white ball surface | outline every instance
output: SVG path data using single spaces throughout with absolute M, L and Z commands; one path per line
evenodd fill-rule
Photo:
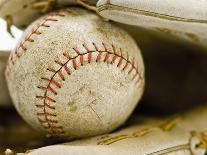
M 77 8 L 71 8 L 58 11 L 47 15 L 37 20 L 27 28 L 19 44 L 16 49 L 10 56 L 6 71 L 7 80 L 10 93 L 16 108 L 19 113 L 29 124 L 35 128 L 53 136 L 61 136 L 70 138 L 91 136 L 112 131 L 124 123 L 136 106 L 142 95 L 144 86 L 144 67 L 142 57 L 139 49 L 134 41 L 126 32 L 114 25 L 104 21 L 94 13 L 89 11 Z

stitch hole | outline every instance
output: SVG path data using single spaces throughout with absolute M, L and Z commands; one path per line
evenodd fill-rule
M 88 53 L 90 51 L 87 46 L 86 44 L 82 44 L 82 45 L 86 50 Z
M 50 26 L 51 25 L 47 25 L 43 23 L 44 24 L 39 25 L 41 26 L 49 28 Z
M 37 86 L 37 88 L 41 89 L 42 87 L 41 86 Z
M 23 5 L 22 9 L 23 8 L 24 9 L 28 7 L 28 5 L 27 4 Z
M 57 95 L 57 92 L 53 93 L 56 95 Z
M 58 12 L 53 15 L 57 16 L 64 17 L 67 15 L 63 14 L 60 14 L 62 13 Z

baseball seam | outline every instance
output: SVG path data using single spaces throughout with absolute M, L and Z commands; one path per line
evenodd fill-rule
M 35 26 L 37 28 L 33 28 L 30 34 L 23 39 L 24 40 L 20 42 L 16 48 L 15 51 L 10 54 L 7 64 L 6 69 L 6 75 L 8 75 L 11 71 L 12 66 L 14 65 L 17 60 L 21 57 L 23 53 L 27 51 L 27 49 L 25 45 L 28 43 L 33 43 L 35 40 L 31 38 L 35 35 L 40 35 L 43 33 L 38 30 L 42 27 L 47 28 L 51 27 L 50 26 L 50 25 L 46 23 L 49 21 L 53 22 L 57 22 L 59 20 L 52 17 L 65 17 L 65 14 L 62 13 L 67 12 L 73 12 L 73 10 L 71 10 L 67 8 L 68 9 L 63 9 L 57 12 L 51 14 L 43 18 L 43 21 Z M 21 48 L 22 50 L 22 51 L 20 50 Z
M 41 27 L 48 28 L 51 26 L 47 23 L 48 21 L 55 22 L 60 21 L 57 19 L 53 17 L 65 17 L 64 11 L 65 12 L 74 13 L 74 11 L 70 9 L 66 8 L 67 9 L 63 9 L 54 13 L 52 13 L 46 16 L 42 19 L 43 21 L 35 26 L 34 27 L 29 35 L 24 38 L 23 41 L 20 42 L 16 48 L 14 52 L 11 53 L 7 62 L 5 73 L 8 76 L 11 71 L 13 66 L 14 66 L 16 61 L 27 51 L 26 44 L 26 43 L 30 43 L 30 44 L 34 42 L 35 41 L 32 37 L 35 35 L 39 35 L 44 34 L 39 30 Z M 49 122 L 56 123 L 56 121 L 53 121 L 49 119 L 46 121 Z M 55 115 L 47 114 L 46 113 L 43 115 L 51 116 L 51 117 Z M 47 105 L 50 109 L 54 109 L 51 106 Z M 21 48 L 22 50 L 22 51 L 20 50 Z M 48 100 L 50 100 L 49 97 Z M 42 121 L 40 120 L 39 120 L 40 122 Z M 41 115 L 40 113 L 39 115 Z M 51 126 L 50 128 L 52 128 Z M 42 122 L 43 124 L 43 121 Z
M 133 81 L 138 76 L 140 77 L 134 82 L 136 86 L 139 82 L 139 81 L 143 82 L 143 78 L 138 70 L 138 66 L 135 66 L 134 57 L 131 62 L 129 59 L 129 55 L 127 54 L 126 59 L 123 55 L 122 49 L 120 49 L 120 55 L 114 45 L 112 45 L 113 52 L 110 52 L 106 47 L 104 43 L 102 43 L 104 49 L 103 51 L 99 50 L 99 49 L 95 43 L 93 43 L 94 50 L 91 51 L 84 43 L 83 46 L 86 50 L 86 53 L 81 53 L 75 48 L 72 49 L 78 54 L 74 57 L 70 57 L 68 53 L 64 52 L 63 54 L 66 59 L 67 57 L 67 62 L 63 63 L 59 60 L 56 60 L 55 63 L 61 67 L 57 70 L 48 67 L 47 71 L 54 73 L 51 78 L 41 77 L 41 80 L 50 82 L 47 86 L 38 86 L 38 88 L 45 91 L 43 96 L 36 96 L 37 99 L 43 100 L 43 104 L 36 104 L 37 109 L 43 109 L 43 112 L 38 112 L 37 115 L 38 120 L 43 127 L 44 128 L 54 135 L 64 135 L 63 126 L 59 125 L 58 119 L 56 121 L 57 114 L 48 111 L 55 111 L 55 107 L 46 102 L 56 103 L 56 100 L 48 96 L 48 91 L 54 95 L 58 95 L 57 90 L 52 87 L 52 85 L 59 89 L 61 88 L 61 84 L 54 79 L 56 74 L 62 81 L 65 81 L 65 78 L 62 72 L 63 68 L 69 76 L 71 72 L 67 66 L 68 62 L 72 61 L 72 65 L 74 70 L 75 70 L 79 67 L 77 63 L 77 59 L 79 58 L 82 67 L 84 60 L 84 56 L 87 55 L 87 59 L 88 63 L 93 62 L 93 53 L 98 54 L 95 63 L 100 61 L 113 64 L 119 58 L 117 66 L 118 68 L 123 65 L 123 61 L 127 61 L 126 62 L 122 69 L 124 71 L 131 64 L 131 68 L 128 72 L 129 75 L 135 69 L 135 74 L 132 79 Z M 51 17 L 63 17 L 66 15 L 62 12 L 72 12 L 74 11 L 69 9 L 65 9 L 58 12 L 49 15 L 45 17 L 41 23 L 36 25 L 38 26 L 34 29 L 32 31 L 22 42 L 21 41 L 14 52 L 10 56 L 7 64 L 6 71 L 7 76 L 11 71 L 12 65 L 13 67 L 15 63 L 27 50 L 25 43 L 33 43 L 35 40 L 31 38 L 34 35 L 40 35 L 43 33 L 38 29 L 41 27 L 48 28 L 51 26 L 47 22 L 49 21 L 56 22 L 59 20 Z M 104 52 L 106 54 L 104 60 L 101 60 Z M 110 60 L 110 58 L 112 55 L 114 59 Z M 44 125 L 47 124 L 47 126 Z
M 73 47 L 73 51 L 75 51 L 77 55 L 73 57 L 69 56 L 69 52 L 63 52 L 63 56 L 68 60 L 64 63 L 59 59 L 54 62 L 60 67 L 56 70 L 52 67 L 47 68 L 47 72 L 48 71 L 53 73 L 51 77 L 50 78 L 46 77 L 41 77 L 41 80 L 48 81 L 48 85 L 44 86 L 38 86 L 39 89 L 44 90 L 44 95 L 42 96 L 36 96 L 37 99 L 39 99 L 43 100 L 43 104 L 36 104 L 36 108 L 44 110 L 40 113 L 37 113 L 37 117 L 42 127 L 48 130 L 48 133 L 52 133 L 54 135 L 64 135 L 64 131 L 63 126 L 59 125 L 58 119 L 54 119 L 57 117 L 57 113 L 53 113 L 49 111 L 55 111 L 56 108 L 54 104 L 53 106 L 49 103 L 55 104 L 56 102 L 57 101 L 53 98 L 58 94 L 58 89 L 61 89 L 61 83 L 54 79 L 57 75 L 58 79 L 65 82 L 65 78 L 64 73 L 69 76 L 71 75 L 73 71 L 72 70 L 77 70 L 79 66 L 83 66 L 84 62 L 86 62 L 89 64 L 93 62 L 95 63 L 102 62 L 109 64 L 115 65 L 115 61 L 119 60 L 118 61 L 116 65 L 117 68 L 121 68 L 122 71 L 126 71 L 126 68 L 130 69 L 129 70 L 127 74 L 131 74 L 133 70 L 135 70 L 135 74 L 133 76 L 131 80 L 135 80 L 135 85 L 138 85 L 139 81 L 143 81 L 141 75 L 138 70 L 138 66 L 135 65 L 134 57 L 131 62 L 129 58 L 128 52 L 126 58 L 123 55 L 122 49 L 120 47 L 120 51 L 119 54 L 116 48 L 116 47 L 112 45 L 113 52 L 109 51 L 104 43 L 102 43 L 104 50 L 102 51 L 97 47 L 96 43 L 92 43 L 94 48 L 94 50 L 89 50 L 89 49 L 86 44 L 82 45 L 86 51 L 86 52 L 81 53 L 78 49 L 74 48 Z M 71 61 L 72 71 L 67 65 Z M 49 91 L 54 97 L 49 96 L 48 93 Z M 122 61 L 126 61 L 125 65 Z M 132 68 L 127 68 L 129 67 L 130 64 Z M 85 60 L 84 61 L 84 56 L 86 56 Z M 79 59 L 79 64 L 78 62 Z

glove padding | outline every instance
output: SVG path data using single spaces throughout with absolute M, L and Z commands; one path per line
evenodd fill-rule
M 77 5 L 77 0 L 0 0 L 0 17 L 1 17 L 7 20 L 8 23 L 12 25 L 13 24 L 18 27 L 22 29 L 24 29 L 36 19 L 42 15 L 46 12 L 49 12 L 56 9 L 63 8 L 66 6 L 71 5 Z M 87 3 L 95 5 L 97 0 L 85 0 Z
M 188 155 L 192 154 L 197 155 L 204 155 L 207 150 L 207 126 L 206 122 L 207 118 L 207 105 L 204 105 L 201 107 L 193 110 L 193 111 L 175 116 L 168 119 L 162 119 L 146 117 L 138 116 L 139 115 L 134 116 L 132 120 L 128 122 L 128 125 L 122 129 L 113 133 L 95 137 L 62 144 L 49 146 L 30 151 L 27 155 L 43 155 L 47 154 L 54 155 L 58 154 L 65 155 L 83 155 L 81 154 L 88 155 L 94 154 L 101 155 L 105 154 L 112 155 L 119 155 L 132 154 L 147 155 L 145 154 L 156 155 L 162 154 L 171 155 Z
M 167 0 L 164 2 L 161 0 L 148 1 L 138 0 L 133 1 L 131 0 L 99 0 L 97 4 L 97 13 L 107 19 L 126 24 L 140 26 L 147 28 L 152 28 L 162 32 L 166 32 L 168 36 L 172 37 L 172 35 L 178 36 L 178 37 L 191 42 L 202 46 L 207 48 L 206 41 L 207 43 L 207 31 L 206 33 L 207 25 L 207 20 L 206 16 L 207 12 L 206 3 L 205 1 L 189 0 L 188 1 L 184 0 L 180 1 L 181 0 Z

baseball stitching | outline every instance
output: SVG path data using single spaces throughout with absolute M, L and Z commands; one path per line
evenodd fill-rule
M 62 13 L 67 12 L 71 13 L 74 11 L 67 8 L 67 9 L 60 10 L 59 12 L 52 13 L 44 18 L 43 17 L 43 21 L 39 24 L 36 25 L 36 28 L 32 29 L 32 32 L 21 41 L 18 45 L 14 52 L 11 53 L 8 60 L 6 70 L 6 74 L 8 75 L 11 71 L 12 66 L 14 65 L 17 60 L 21 57 L 23 53 L 27 51 L 27 48 L 25 46 L 26 43 L 32 43 L 35 41 L 32 38 L 33 35 L 40 35 L 43 33 L 38 30 L 42 27 L 47 28 L 51 27 L 50 26 L 50 25 L 46 23 L 49 21 L 56 22 L 59 20 L 51 17 L 65 17 L 65 14 Z M 19 50 L 22 49 L 22 52 Z
M 63 126 L 59 125 L 58 124 L 58 120 L 54 119 L 56 116 L 57 118 L 57 113 L 52 113 L 47 110 L 51 110 L 55 111 L 55 106 L 52 106 L 48 103 L 56 103 L 56 100 L 52 97 L 48 96 L 48 91 L 52 93 L 54 96 L 58 95 L 57 90 L 57 89 L 61 89 L 61 83 L 60 83 L 53 78 L 57 76 L 61 81 L 65 81 L 65 77 L 63 73 L 64 72 L 66 72 L 69 77 L 72 73 L 72 72 L 67 65 L 70 61 L 72 63 L 72 67 L 74 71 L 78 69 L 79 65 L 78 61 L 80 62 L 80 66 L 83 66 L 84 62 L 88 62 L 89 63 L 94 62 L 96 63 L 101 62 L 108 63 L 113 65 L 117 59 L 119 63 L 115 66 L 117 67 L 123 71 L 125 71 L 128 66 L 131 65 L 131 67 L 129 71 L 128 70 L 128 74 L 131 74 L 133 70 L 135 70 L 135 74 L 133 76 L 132 81 L 136 79 L 135 84 L 136 85 L 138 85 L 139 81 L 143 81 L 141 76 L 138 70 L 138 66 L 135 65 L 134 57 L 131 62 L 129 59 L 128 53 L 126 59 L 123 55 L 122 49 L 121 48 L 119 54 L 117 50 L 112 44 L 113 52 L 110 52 L 107 48 L 105 44 L 103 42 L 102 44 L 105 50 L 103 51 L 99 50 L 99 49 L 96 44 L 97 43 L 92 43 L 94 47 L 94 50 L 89 50 L 89 49 L 86 44 L 82 45 L 86 51 L 86 52 L 81 53 L 78 49 L 74 48 L 73 47 L 73 51 L 75 51 L 77 55 L 73 57 L 69 56 L 69 52 L 64 52 L 63 55 L 67 60 L 66 62 L 63 62 L 59 59 L 54 62 L 60 67 L 57 71 L 51 67 L 47 68 L 47 71 L 52 72 L 53 74 L 50 78 L 46 77 L 41 77 L 41 80 L 48 81 L 48 85 L 46 86 L 38 86 L 39 89 L 44 90 L 44 95 L 40 96 L 36 96 L 37 99 L 39 99 L 43 100 L 43 104 L 37 104 L 36 107 L 43 110 L 43 112 L 39 113 L 37 113 L 37 117 L 41 125 L 51 133 L 53 134 L 64 135 L 64 133 Z M 124 60 L 126 62 L 122 68 L 120 68 L 122 65 Z M 85 61 L 84 56 L 87 56 Z M 95 58 L 96 56 L 95 61 L 94 60 L 94 56 Z M 135 77 L 139 76 L 137 79 Z M 52 117 L 53 119 L 49 119 Z M 93 54 L 96 53 L 95 55 Z M 102 55 L 105 54 L 104 56 Z
M 43 100 L 43 104 L 35 104 L 36 108 L 44 110 L 37 113 L 37 118 L 42 127 L 46 129 L 50 134 L 61 136 L 64 136 L 65 133 L 62 125 L 59 125 L 58 119 L 54 119 L 57 117 L 57 113 L 55 113 L 55 107 L 46 102 L 55 103 L 57 102 L 54 98 L 47 96 L 49 90 L 54 96 L 58 94 L 56 89 L 61 89 L 61 84 L 54 79 L 57 74 L 60 80 L 65 81 L 65 78 L 63 74 L 63 70 L 68 74 L 66 75 L 71 75 L 72 73 L 70 69 L 66 66 L 70 62 L 72 62 L 72 66 L 75 71 L 80 66 L 77 63 L 78 58 L 82 67 L 85 60 L 84 61 L 84 56 L 87 55 L 87 63 L 96 62 L 96 63 L 100 62 L 109 63 L 113 65 L 117 59 L 118 61 L 117 67 L 120 68 L 125 60 L 126 63 L 122 69 L 120 70 L 125 71 L 128 66 L 131 65 L 131 67 L 127 74 L 131 74 L 133 70 L 135 70 L 135 74 L 132 79 L 132 81 L 136 79 L 137 76 L 139 76 L 137 80 L 135 81 L 135 85 L 138 85 L 139 81 L 143 82 L 143 78 L 139 72 L 138 68 L 135 64 L 134 57 L 131 61 L 127 52 L 126 53 L 126 57 L 123 56 L 123 52 L 121 48 L 119 53 L 117 49 L 113 44 L 112 46 L 113 52 L 109 51 L 104 43 L 102 43 L 104 49 L 103 51 L 99 50 L 98 46 L 94 43 L 92 43 L 95 50 L 89 50 L 86 44 L 82 45 L 87 52 L 81 53 L 77 48 L 73 48 L 77 55 L 75 57 L 71 57 L 68 52 L 64 52 L 63 55 L 67 60 L 67 61 L 63 63 L 59 59 L 54 62 L 61 67 L 57 70 L 50 67 L 46 70 L 53 73 L 52 77 L 48 78 L 49 77 L 41 77 L 41 80 L 48 81 L 48 86 L 37 86 L 37 88 L 44 91 L 44 95 L 36 96 L 37 99 Z M 6 74 L 10 73 L 12 67 L 15 63 L 22 55 L 22 53 L 27 51 L 27 48 L 25 46 L 26 43 L 32 43 L 36 40 L 32 39 L 32 35 L 40 35 L 43 33 L 39 31 L 40 26 L 41 27 L 49 28 L 50 26 L 47 21 L 57 22 L 58 20 L 50 17 L 58 16 L 63 17 L 66 15 L 61 13 L 65 11 L 72 13 L 70 9 L 65 9 L 61 12 L 57 12 L 46 17 L 42 19 L 44 20 L 34 29 L 33 29 L 29 36 L 24 39 L 19 45 L 14 52 L 10 56 L 7 66 Z M 94 53 L 98 54 L 94 62 L 93 60 Z M 103 61 L 103 54 L 106 54 Z M 24 52 L 19 52 L 21 48 Z M 53 113 L 47 110 L 54 111 Z

